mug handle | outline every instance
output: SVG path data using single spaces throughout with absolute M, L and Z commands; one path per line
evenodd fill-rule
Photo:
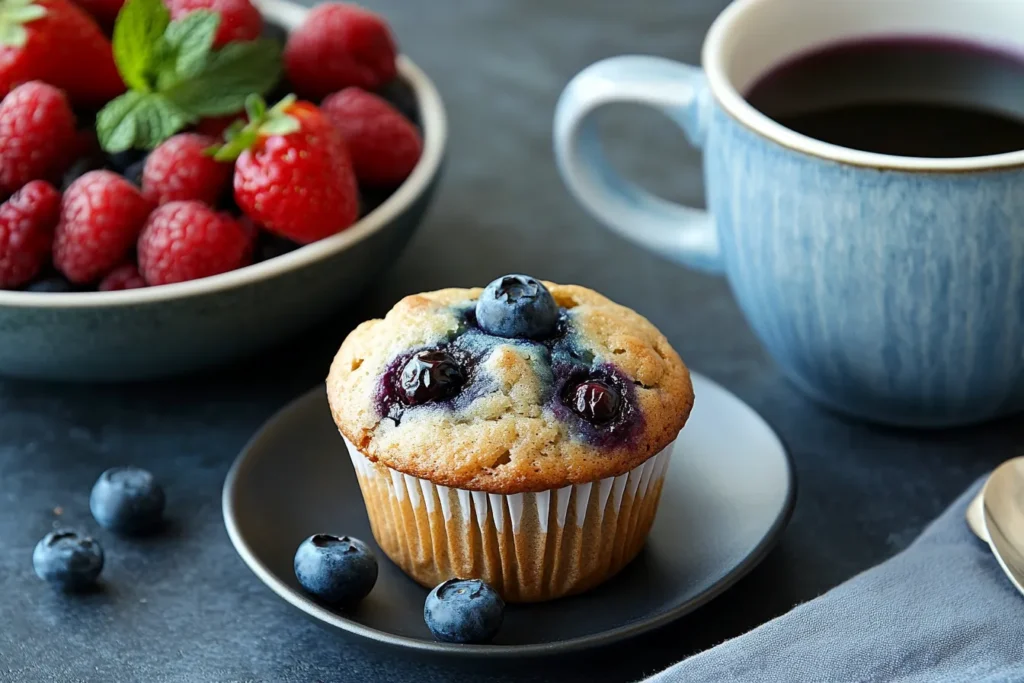
M 614 57 L 594 63 L 575 76 L 560 96 L 554 120 L 554 146 L 559 169 L 569 189 L 583 207 L 614 231 L 648 249 L 695 269 L 718 273 L 723 270 L 719 241 L 713 218 L 708 212 L 661 199 L 624 178 L 608 163 L 597 130 L 595 113 L 605 105 L 617 102 L 641 103 L 661 110 L 683 130 L 692 145 L 699 149 L 704 144 L 710 96 L 705 77 L 699 68 L 661 58 L 639 55 Z

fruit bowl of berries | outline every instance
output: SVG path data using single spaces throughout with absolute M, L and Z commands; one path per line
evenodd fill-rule
M 354 4 L 328 2 L 311 9 L 280 0 L 4 0 L 0 20 L 0 356 L 0 374 L 42 379 L 111 381 L 169 376 L 210 366 L 261 350 L 332 314 L 358 296 L 401 252 L 428 208 L 442 169 L 447 122 L 440 97 L 427 75 L 398 51 L 385 19 Z

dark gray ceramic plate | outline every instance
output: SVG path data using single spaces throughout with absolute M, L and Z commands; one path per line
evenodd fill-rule
M 387 560 L 373 541 L 356 479 L 330 414 L 323 387 L 292 402 L 269 421 L 247 445 L 228 474 L 223 493 L 223 513 L 230 538 L 245 563 L 275 593 L 323 625 L 380 642 L 417 649 L 471 656 L 534 656 L 587 648 L 635 635 L 680 617 L 722 593 L 763 558 L 786 525 L 794 502 L 795 484 L 789 458 L 781 442 L 764 420 L 727 390 L 699 375 L 693 375 L 696 403 L 690 420 L 677 441 L 655 525 L 642 555 L 610 582 L 585 595 L 539 604 L 510 606 L 495 645 L 467 646 L 436 643 L 421 620 L 426 591 Z M 317 532 L 354 535 L 372 544 L 382 565 L 375 589 L 355 611 L 336 613 L 305 597 L 292 572 L 293 552 L 302 539 Z

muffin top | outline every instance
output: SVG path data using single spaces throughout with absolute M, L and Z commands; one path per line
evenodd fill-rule
M 543 283 L 527 276 L 512 275 L 497 279 L 485 289 L 448 289 L 409 296 L 397 303 L 384 319 L 364 322 L 347 337 L 334 360 L 326 384 L 333 416 L 342 434 L 370 460 L 440 485 L 503 494 L 538 491 L 594 481 L 629 471 L 670 444 L 687 421 L 694 399 L 688 370 L 662 334 L 642 316 L 584 287 Z

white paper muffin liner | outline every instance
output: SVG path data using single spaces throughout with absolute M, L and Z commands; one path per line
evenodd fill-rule
M 653 522 L 673 444 L 627 473 L 589 483 L 538 492 L 501 495 L 441 486 L 367 460 L 346 438 L 346 444 L 360 484 L 375 539 L 390 559 L 421 584 L 430 588 L 449 578 L 481 578 L 496 588 L 508 602 L 541 601 L 584 591 L 611 577 L 636 556 L 643 544 Z

